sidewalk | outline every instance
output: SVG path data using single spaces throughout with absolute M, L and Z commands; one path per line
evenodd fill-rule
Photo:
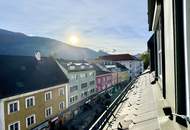
M 134 83 L 133 87 L 128 93 L 124 99 L 125 101 L 119 105 L 117 109 L 114 114 L 115 118 L 112 116 L 107 124 L 105 125 L 104 130 L 117 130 L 118 126 L 120 128 L 132 130 L 157 130 L 161 129 L 159 128 L 157 108 L 156 100 L 154 97 L 153 92 L 153 88 L 150 83 L 153 79 L 149 73 L 146 73 L 138 78 L 136 83 Z

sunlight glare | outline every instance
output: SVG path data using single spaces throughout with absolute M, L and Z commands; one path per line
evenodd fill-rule
M 75 35 L 73 35 L 69 37 L 69 43 L 72 45 L 78 45 L 79 43 L 79 37 Z

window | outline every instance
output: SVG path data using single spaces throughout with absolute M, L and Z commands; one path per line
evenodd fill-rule
M 157 42 L 158 48 L 157 46 L 158 52 L 158 74 L 161 79 L 162 77 L 162 37 L 161 22 L 161 17 L 159 20 L 158 27 L 156 28 L 158 28 L 156 32 Z
M 26 98 L 25 101 L 26 108 L 28 108 L 34 106 L 35 106 L 35 97 L 33 96 Z
M 27 128 L 32 125 L 36 123 L 36 119 L 34 114 L 26 118 L 26 126 Z
M 77 95 L 70 98 L 70 103 L 72 103 L 78 100 L 78 96 Z
M 105 77 L 103 77 L 103 82 L 105 82 Z
M 59 109 L 62 110 L 64 110 L 64 102 L 61 102 L 59 105 Z
M 81 69 L 85 69 L 85 66 L 83 65 L 82 64 Z
M 85 78 L 85 74 L 83 73 L 84 74 L 80 74 L 80 78 Z
M 49 107 L 45 109 L 45 116 L 46 118 L 52 115 L 52 107 Z
M 76 95 L 75 97 L 75 101 L 77 101 L 78 100 L 78 96 Z
M 71 77 L 71 80 L 73 80 L 75 79 L 75 75 L 71 75 L 70 79 Z
M 89 75 L 90 76 L 94 76 L 94 72 L 90 72 Z
M 84 93 L 82 92 L 81 94 L 81 98 L 83 98 L 84 97 Z
M 91 94 L 95 92 L 95 89 L 91 89 L 90 92 Z
M 20 107 L 19 109 L 19 101 L 17 100 L 18 101 L 13 101 L 8 103 L 8 114 L 19 111 Z
M 95 81 L 93 80 L 94 81 L 90 81 L 90 86 L 93 85 L 95 85 Z
M 70 70 L 74 70 L 75 68 L 75 66 L 70 66 L 69 68 Z
M 72 75 L 71 76 L 71 80 L 78 80 L 79 79 L 79 75 L 78 74 L 74 74 Z
M 85 91 L 84 94 L 85 97 L 89 96 L 88 95 L 88 91 Z
M 74 97 L 71 97 L 70 99 L 70 103 L 73 103 L 74 101 Z
M 70 88 L 70 92 L 74 92 L 74 91 L 78 90 L 78 86 L 76 85 L 71 87 Z
M 45 101 L 53 99 L 52 98 L 52 92 L 50 91 L 48 92 L 46 92 L 45 95 Z
M 101 79 L 99 77 L 98 79 L 98 83 L 100 84 L 101 83 Z
M 88 76 L 88 74 L 86 72 L 85 75 L 86 79 Z
M 74 75 L 74 80 L 78 80 L 79 79 L 79 75 L 77 74 Z
M 82 89 L 87 87 L 87 83 L 82 83 L 81 86 Z
M 60 88 L 59 91 L 59 96 L 64 96 L 64 88 Z
M 14 123 L 13 123 L 8 126 L 8 130 L 20 130 L 20 122 L 18 121 Z

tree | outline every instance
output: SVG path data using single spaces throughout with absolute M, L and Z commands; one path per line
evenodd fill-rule
M 147 69 L 149 65 L 149 63 L 150 57 L 148 52 L 144 52 L 146 53 L 141 54 L 140 59 L 143 60 L 144 64 L 144 69 Z

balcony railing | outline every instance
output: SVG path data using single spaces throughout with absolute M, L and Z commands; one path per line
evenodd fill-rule
M 115 110 L 116 110 L 118 106 L 123 100 L 123 99 L 129 90 L 132 89 L 132 86 L 136 79 L 135 79 L 131 81 L 123 90 L 117 97 L 107 108 L 103 113 L 95 122 L 95 123 L 90 126 L 88 126 L 90 127 L 86 129 L 91 130 L 99 130 L 103 129 L 103 128 L 110 118 L 111 116 L 115 116 L 113 114 Z

